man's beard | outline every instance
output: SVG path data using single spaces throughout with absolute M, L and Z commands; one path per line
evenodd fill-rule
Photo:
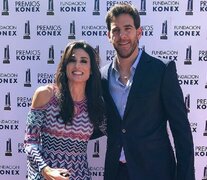
M 121 50 L 118 48 L 114 46 L 115 50 L 116 50 L 117 54 L 120 58 L 128 58 L 133 54 L 137 47 L 138 42 L 134 42 L 128 51 L 130 52 L 123 52 L 123 50 Z

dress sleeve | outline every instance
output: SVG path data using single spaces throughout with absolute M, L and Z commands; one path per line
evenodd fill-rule
M 46 111 L 43 109 L 31 109 L 28 114 L 27 118 L 27 122 L 26 126 L 24 143 L 25 151 L 27 155 L 27 159 L 32 167 L 33 168 L 40 172 L 47 165 L 42 157 L 41 152 L 41 131 L 43 122 L 46 117 Z

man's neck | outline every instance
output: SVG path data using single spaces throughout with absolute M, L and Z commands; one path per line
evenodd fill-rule
M 122 58 L 118 56 L 117 55 L 116 61 L 116 65 L 119 72 L 129 72 L 131 67 L 136 59 L 138 55 L 139 51 L 139 49 L 136 53 L 132 54 L 133 55 L 127 58 Z

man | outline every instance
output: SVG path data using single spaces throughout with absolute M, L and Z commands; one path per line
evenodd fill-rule
M 193 143 L 191 131 L 187 116 L 186 108 L 183 99 L 183 94 L 178 82 L 175 65 L 175 61 L 162 61 L 152 57 L 137 47 L 142 33 L 140 25 L 140 18 L 137 9 L 132 6 L 125 4 L 117 4 L 109 10 L 106 17 L 106 21 L 108 30 L 108 37 L 113 46 L 116 51 L 116 59 L 109 65 L 107 65 L 101 69 L 103 86 L 108 118 L 107 121 L 107 131 L 108 135 L 104 180 L 195 180 L 194 171 L 194 156 Z M 175 148 L 175 155 L 168 136 L 167 127 L 167 122 L 169 122 L 170 128 L 173 136 Z

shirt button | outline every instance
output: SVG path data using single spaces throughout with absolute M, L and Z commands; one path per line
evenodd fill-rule
M 126 129 L 122 129 L 122 133 L 126 133 Z

